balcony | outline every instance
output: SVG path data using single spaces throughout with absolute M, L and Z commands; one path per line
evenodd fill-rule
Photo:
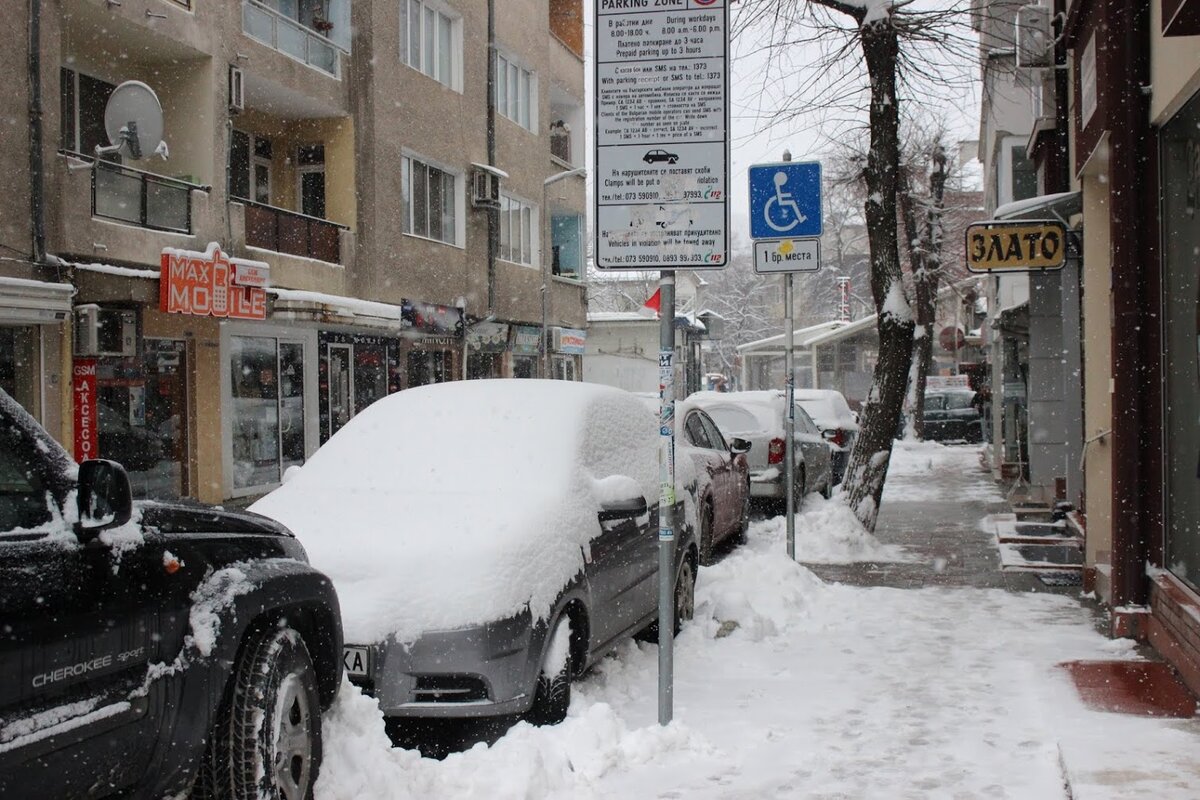
M 243 0 L 242 9 L 243 30 L 246 35 L 296 60 L 335 78 L 340 78 L 340 46 L 331 39 L 267 5 L 256 0 Z M 330 25 L 327 21 L 321 20 L 321 24 Z
M 193 190 L 208 191 L 210 187 L 194 184 L 180 179 L 163 176 L 103 160 L 98 160 L 79 154 L 67 154 L 84 161 L 93 161 L 91 188 L 92 217 L 129 224 L 153 230 L 192 234 L 192 203 L 191 194 Z
M 245 241 L 247 246 L 341 265 L 341 232 L 349 230 L 347 226 L 288 210 L 240 198 L 233 198 L 245 206 Z

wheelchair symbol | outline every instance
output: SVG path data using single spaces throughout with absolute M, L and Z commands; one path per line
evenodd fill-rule
M 775 188 L 775 194 L 767 200 L 763 208 L 764 221 L 772 230 L 782 233 L 790 231 L 808 219 L 801 211 L 791 192 L 784 191 L 783 186 L 789 181 L 786 172 L 780 171 L 773 176 Z

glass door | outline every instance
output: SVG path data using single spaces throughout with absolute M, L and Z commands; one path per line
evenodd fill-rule
M 329 381 L 328 385 L 330 417 L 330 435 L 336 432 L 347 423 L 354 413 L 352 402 L 353 392 L 352 344 L 331 344 L 328 347 Z

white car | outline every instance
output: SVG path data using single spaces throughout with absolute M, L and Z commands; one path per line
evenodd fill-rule
M 737 437 L 749 441 L 750 497 L 769 500 L 782 509 L 786 507 L 785 478 L 785 429 L 786 399 L 784 393 L 776 390 L 737 392 L 697 392 L 690 396 L 687 402 L 705 410 L 727 437 Z M 806 493 L 819 491 L 826 496 L 830 495 L 834 484 L 832 468 L 832 448 L 805 411 L 797 404 L 794 433 L 794 477 L 793 496 L 794 508 L 799 509 Z
M 834 484 L 842 482 L 853 445 L 859 431 L 859 425 L 856 416 L 841 393 L 835 390 L 815 389 L 795 390 L 795 401 L 798 407 L 803 408 L 821 431 L 823 436 L 835 447 L 833 458 Z

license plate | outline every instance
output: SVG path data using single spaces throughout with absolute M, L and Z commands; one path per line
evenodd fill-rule
M 343 667 L 348 676 L 369 677 L 371 664 L 370 659 L 370 651 L 369 647 L 353 646 L 345 646 L 343 650 Z

